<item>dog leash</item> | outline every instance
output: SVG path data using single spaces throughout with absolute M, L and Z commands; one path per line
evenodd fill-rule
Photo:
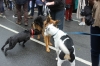
M 49 15 L 50 17 L 50 10 L 46 4 L 46 0 L 44 3 L 44 16 L 45 16 Z
M 67 32 L 65 33 L 72 34 L 83 35 L 87 35 L 96 36 L 100 36 L 100 34 L 93 34 L 82 32 Z

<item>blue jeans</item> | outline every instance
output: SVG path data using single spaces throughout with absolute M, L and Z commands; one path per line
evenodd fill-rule
M 9 9 L 12 10 L 12 5 L 13 5 L 11 0 L 10 2 L 9 0 Z
M 65 10 L 63 9 L 64 10 L 56 11 L 52 11 L 51 9 L 50 13 L 53 20 L 60 20 L 60 21 L 57 26 L 60 30 L 63 30 L 64 18 L 64 14 Z
M 0 3 L 0 13 L 3 13 L 4 11 L 3 0 L 1 0 Z
M 99 66 L 99 61 L 100 49 L 100 36 L 91 36 L 91 54 L 92 66 Z M 100 34 L 100 28 L 98 27 L 92 27 L 91 25 L 91 33 L 94 34 Z
M 31 12 L 30 16 L 33 16 L 34 14 L 34 9 L 35 1 L 37 0 L 32 0 L 32 7 L 30 9 L 29 3 L 28 6 L 28 13 L 31 9 Z

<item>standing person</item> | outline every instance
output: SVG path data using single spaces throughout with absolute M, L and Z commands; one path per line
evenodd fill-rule
M 57 27 L 62 30 L 63 30 L 64 19 L 65 7 L 65 0 L 45 0 L 47 1 L 46 5 L 50 8 L 50 13 L 51 17 L 55 20 L 60 20 L 60 22 L 59 22 Z M 43 2 L 45 1 L 43 0 L 42 0 Z
M 69 5 L 69 8 L 66 8 L 65 16 L 65 20 L 68 21 L 73 21 L 72 18 L 72 14 L 74 2 L 73 4 L 74 1 L 72 0 L 66 0 L 66 5 Z
M 34 8 L 36 0 L 29 0 L 28 9 L 29 12 L 30 10 L 30 13 L 28 17 L 29 19 L 33 19 L 34 15 Z
M 43 5 L 44 5 L 42 1 L 40 0 L 36 0 L 36 4 L 38 9 L 38 16 L 41 15 L 43 15 Z
M 99 62 L 100 50 L 100 36 L 91 36 L 91 54 L 92 66 L 99 66 Z M 94 23 L 91 27 L 91 34 L 100 34 L 100 0 L 96 1 L 94 1 L 93 12 L 93 18 L 95 19 Z
M 80 13 L 81 13 L 81 9 L 85 9 L 84 8 L 86 5 L 85 0 L 78 0 L 78 5 L 76 17 L 79 19 L 81 19 L 81 23 L 80 21 L 79 25 L 85 25 L 85 16 L 81 16 Z
M 16 24 L 19 24 L 20 25 L 22 20 L 21 13 L 21 8 L 23 5 L 24 18 L 24 25 L 27 26 L 28 26 L 28 0 L 15 0 L 16 8 L 17 12 L 17 16 L 18 16 Z

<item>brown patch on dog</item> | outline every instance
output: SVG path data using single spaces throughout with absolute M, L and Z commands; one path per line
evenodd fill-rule
M 50 38 L 52 37 L 48 36 L 44 36 L 44 29 L 48 24 L 52 24 L 57 27 L 57 25 L 59 21 L 60 20 L 53 20 L 49 15 L 43 23 L 43 28 L 40 28 L 42 27 L 37 24 L 33 23 L 32 26 L 33 29 L 39 29 L 37 30 L 41 31 L 42 34 L 44 38 L 44 41 L 46 45 L 46 51 L 49 52 L 50 52 L 49 45 L 52 45 L 51 41 L 50 43 Z M 37 39 L 40 39 L 40 35 L 38 35 Z
M 69 60 L 71 59 L 69 54 L 66 54 L 64 57 L 64 59 Z

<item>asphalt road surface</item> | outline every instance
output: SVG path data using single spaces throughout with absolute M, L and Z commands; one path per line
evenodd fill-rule
M 24 48 L 18 44 L 11 50 L 8 51 L 8 56 L 5 56 L 3 52 L 1 50 L 0 53 L 0 66 L 57 66 L 57 61 L 54 59 L 56 58 L 56 54 L 55 50 L 54 45 L 49 48 L 51 48 L 51 52 L 49 53 L 48 54 L 45 50 L 45 45 L 43 41 L 43 37 L 42 36 L 40 40 L 35 39 L 37 38 L 36 37 L 35 35 L 33 39 L 32 37 L 28 42 L 25 43 L 26 47 Z M 31 23 L 32 23 L 34 19 L 33 19 L 29 19 L 29 26 L 24 26 L 24 24 L 20 25 L 18 25 L 14 22 L 16 22 L 16 18 L 11 17 L 13 16 L 13 12 L 11 11 L 6 10 L 5 15 L 6 13 L 6 18 L 0 18 L 0 48 L 4 45 L 5 41 L 11 36 L 15 34 L 24 30 L 25 29 L 29 29 L 31 27 Z M 90 46 L 90 36 L 82 35 L 69 34 L 72 38 L 74 42 L 75 46 L 76 56 L 76 66 L 90 66 L 91 64 L 90 49 L 91 51 Z M 89 33 L 90 31 L 90 27 L 85 25 L 86 26 L 79 26 L 77 21 L 76 16 L 74 13 L 73 16 L 74 21 L 70 22 L 66 22 L 66 20 L 64 26 L 64 31 L 67 32 L 85 32 Z M 66 61 L 61 65 L 64 66 L 70 66 L 69 62 L 67 61 Z M 35 12 L 34 18 L 37 16 L 37 12 Z M 51 41 L 53 42 L 52 39 Z

